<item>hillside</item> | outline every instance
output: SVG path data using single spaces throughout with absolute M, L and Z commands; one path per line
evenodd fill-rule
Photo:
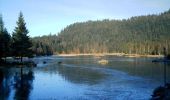
M 40 42 L 44 45 L 48 45 L 50 49 L 53 53 L 125 53 L 132 54 L 130 53 L 141 54 L 163 54 L 163 51 L 165 47 L 167 53 L 170 53 L 170 10 L 163 13 L 155 15 L 140 16 L 136 17 L 132 17 L 128 19 L 120 20 L 111 20 L 93 21 L 81 22 L 72 24 L 68 26 L 57 35 L 52 35 L 40 37 L 33 38 L 34 43 L 40 43 Z M 37 47 L 34 46 L 34 51 Z

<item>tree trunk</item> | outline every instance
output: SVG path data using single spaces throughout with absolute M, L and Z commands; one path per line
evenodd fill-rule
M 22 63 L 22 55 L 20 59 L 21 61 Z
M 23 71 L 22 66 L 20 71 L 21 83 L 23 79 Z

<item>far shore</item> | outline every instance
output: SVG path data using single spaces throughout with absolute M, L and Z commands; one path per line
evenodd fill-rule
M 84 54 L 58 54 L 57 56 L 65 57 L 78 56 L 93 56 L 97 57 L 108 56 L 118 56 L 131 57 L 156 57 L 160 58 L 161 57 L 165 57 L 162 55 L 144 55 L 136 54 L 132 54 L 118 53 L 86 53 Z

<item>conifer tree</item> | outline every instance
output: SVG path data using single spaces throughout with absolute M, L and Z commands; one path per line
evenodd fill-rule
M 5 59 L 8 55 L 9 57 L 10 47 L 10 40 L 11 38 L 9 34 L 4 26 L 3 20 L 2 19 L 2 15 L 0 15 L 0 60 L 3 56 Z
M 27 27 L 26 29 L 26 25 L 22 12 L 20 12 L 17 23 L 17 25 L 14 30 L 12 37 L 12 41 L 13 41 L 12 45 L 13 55 L 16 57 L 20 57 L 21 62 L 22 62 L 22 58 L 24 57 L 28 57 L 32 55 L 32 51 L 31 50 L 32 44 L 28 35 L 28 32 L 29 34 Z

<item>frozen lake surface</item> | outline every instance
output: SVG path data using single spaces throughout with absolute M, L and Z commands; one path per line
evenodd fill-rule
M 164 63 L 152 63 L 152 58 L 133 58 L 123 57 L 109 56 L 105 56 L 101 58 L 90 56 L 65 57 L 53 56 L 51 57 L 44 57 L 34 58 L 34 59 L 38 65 L 36 68 L 0 68 L 0 97 L 3 100 L 14 100 L 12 99 L 21 100 L 19 99 L 28 100 L 148 100 L 151 96 L 153 89 L 163 84 L 164 80 L 163 79 Z M 167 81 L 170 81 L 170 65 L 167 64 Z M 97 62 L 102 59 L 106 59 L 109 63 L 105 65 L 102 65 Z M 60 60 L 63 64 L 57 64 Z M 43 60 L 47 62 L 46 64 L 43 64 Z

